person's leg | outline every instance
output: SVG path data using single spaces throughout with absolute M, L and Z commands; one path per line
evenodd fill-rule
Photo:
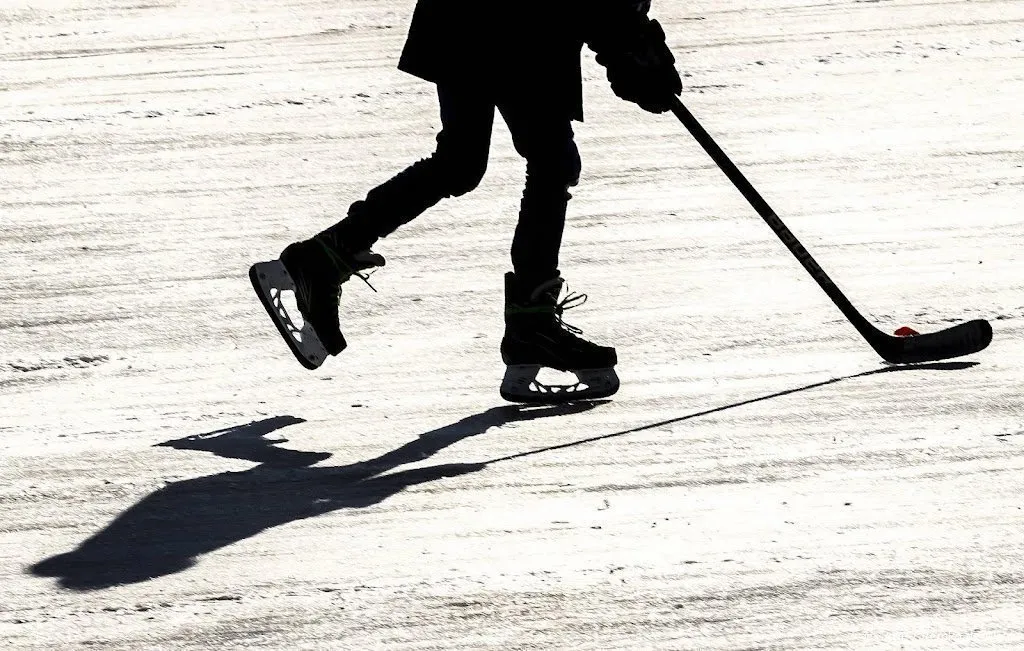
M 614 394 L 620 385 L 614 370 L 617 360 L 615 348 L 596 345 L 580 337 L 581 330 L 562 321 L 563 311 L 584 303 L 586 295 L 570 294 L 559 300 L 564 284 L 559 271 L 559 257 L 570 187 L 579 181 L 580 161 L 569 118 L 527 102 L 501 103 L 497 104 L 510 130 L 515 147 L 527 161 L 527 177 L 511 251 L 514 271 L 505 276 L 505 332 L 501 345 L 502 358 L 507 367 L 500 391 L 505 399 L 516 402 L 541 403 L 602 398 Z M 569 385 L 550 385 L 538 380 L 537 375 L 542 367 L 572 372 L 578 381 Z
M 264 276 L 257 275 L 253 282 L 263 294 L 264 304 L 295 353 L 304 364 L 317 366 L 325 354 L 336 355 L 347 346 L 340 329 L 338 308 L 341 286 L 352 276 L 385 264 L 383 257 L 369 250 L 378 238 L 386 236 L 444 198 L 468 193 L 478 185 L 486 169 L 495 105 L 465 87 L 438 87 L 442 125 L 434 155 L 418 162 L 369 192 L 365 199 L 353 203 L 346 218 L 309 239 L 292 243 L 281 252 L 279 260 L 294 287 L 296 304 L 305 322 L 314 332 L 305 331 L 305 339 L 288 334 L 299 328 L 270 302 L 270 278 L 283 287 L 288 283 L 279 279 L 275 269 L 264 270 Z M 320 342 L 309 344 L 313 334 Z
M 519 218 L 511 248 L 512 265 L 517 277 L 527 284 L 536 285 L 558 276 L 558 260 L 565 223 L 567 204 L 570 195 L 567 188 L 578 183 L 581 164 L 569 118 L 557 112 L 545 111 L 545 107 L 521 102 L 513 103 L 501 102 L 499 108 L 512 136 L 515 149 L 526 161 L 526 182 L 520 206 Z
M 355 251 L 368 249 L 380 238 L 385 237 L 444 198 L 463 195 L 476 188 L 486 171 L 494 113 L 494 103 L 487 98 L 478 96 L 470 87 L 438 85 L 438 91 L 442 128 L 438 135 L 436 151 L 429 157 L 419 161 L 370 191 L 365 198 L 350 205 L 347 218 L 318 235 L 329 245 Z

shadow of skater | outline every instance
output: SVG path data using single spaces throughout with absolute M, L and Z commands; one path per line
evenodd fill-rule
M 594 402 L 532 408 L 517 406 L 500 406 L 426 433 L 404 445 L 371 460 L 335 467 L 285 467 L 265 462 L 248 471 L 222 473 L 172 483 L 142 499 L 73 551 L 52 557 L 33 565 L 29 571 L 38 576 L 57 577 L 61 586 L 76 590 L 94 590 L 147 580 L 185 570 L 195 564 L 199 556 L 286 523 L 343 509 L 365 508 L 377 504 L 411 486 L 481 470 L 487 464 L 443 464 L 381 475 L 399 465 L 420 461 L 461 440 L 511 422 L 583 412 L 602 403 Z M 241 455 L 247 451 L 278 462 L 256 438 L 290 422 L 290 417 L 281 417 L 215 433 L 166 442 L 171 447 L 205 450 L 233 458 L 250 458 Z

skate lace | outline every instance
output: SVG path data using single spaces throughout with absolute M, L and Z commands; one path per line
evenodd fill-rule
M 369 277 L 379 269 L 376 267 L 370 267 L 368 271 L 364 272 L 354 268 L 350 265 L 330 247 L 318 238 L 313 238 L 323 249 L 338 269 L 343 269 L 347 272 L 348 276 L 343 276 L 338 287 L 338 299 L 342 293 L 342 288 L 341 284 L 351 276 L 355 276 L 364 282 L 372 291 L 377 292 L 375 288 L 369 281 Z
M 376 293 L 377 291 L 373 285 L 369 282 L 369 277 L 378 270 L 376 267 L 365 272 L 353 271 L 352 274 L 361 280 L 372 290 Z M 339 290 L 339 297 L 340 295 L 340 288 Z
M 565 286 L 566 294 L 564 298 L 556 303 L 554 307 L 554 313 L 560 326 L 570 333 L 577 335 L 581 334 L 583 330 L 564 321 L 563 316 L 564 311 L 583 305 L 587 300 L 588 296 L 584 293 L 574 293 L 568 291 L 568 285 Z

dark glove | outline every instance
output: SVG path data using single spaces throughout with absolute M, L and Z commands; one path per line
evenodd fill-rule
M 607 75 L 613 91 L 618 97 L 638 105 L 644 110 L 654 113 L 662 113 L 669 110 L 672 98 L 681 94 L 682 84 L 679 74 L 675 67 L 675 59 L 667 45 L 664 31 L 656 20 L 651 20 L 644 24 L 634 38 L 624 40 L 615 47 L 598 52 L 596 60 L 607 69 Z

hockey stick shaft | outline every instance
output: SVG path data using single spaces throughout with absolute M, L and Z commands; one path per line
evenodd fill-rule
M 861 335 L 870 340 L 877 329 L 867 321 L 826 273 L 725 153 L 678 98 L 673 98 L 671 110 L 789 250 Z

